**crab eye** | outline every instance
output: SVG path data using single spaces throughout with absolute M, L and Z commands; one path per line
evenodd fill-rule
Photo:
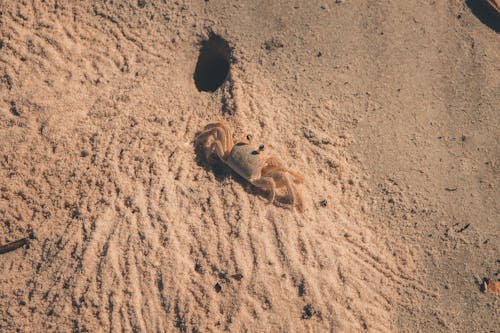
M 261 144 L 258 149 L 260 150 L 258 151 L 263 151 L 265 147 L 263 144 Z
M 251 141 L 252 137 L 251 133 L 250 135 L 249 133 L 246 137 L 248 141 Z
M 257 155 L 261 152 L 258 151 L 255 151 L 255 150 L 250 153 L 253 155 Z

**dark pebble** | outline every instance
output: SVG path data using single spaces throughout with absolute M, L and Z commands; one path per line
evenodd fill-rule
M 313 316 L 314 312 L 314 310 L 311 304 L 306 304 L 303 309 L 302 314 L 302 319 L 309 319 Z

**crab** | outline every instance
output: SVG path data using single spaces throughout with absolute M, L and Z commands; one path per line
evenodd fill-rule
M 274 203 L 276 198 L 276 193 L 278 189 L 285 188 L 286 192 L 285 199 L 289 203 L 291 208 L 296 207 L 301 213 L 304 208 L 302 198 L 298 190 L 296 185 L 304 182 L 304 178 L 301 174 L 286 167 L 275 157 L 268 157 L 264 154 L 265 146 L 262 144 L 256 147 L 252 144 L 252 136 L 248 135 L 234 145 L 232 130 L 225 122 L 219 121 L 205 126 L 203 131 L 196 136 L 196 144 L 200 144 L 204 149 L 207 160 L 210 160 L 215 155 L 225 164 L 257 188 L 269 192 L 268 199 L 268 203 Z

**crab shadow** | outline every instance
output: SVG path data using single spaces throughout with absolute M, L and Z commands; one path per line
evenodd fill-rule
M 262 197 L 265 201 L 267 203 L 268 192 L 258 188 L 250 183 L 238 174 L 216 157 L 209 159 L 205 158 L 205 152 L 203 148 L 195 142 L 194 146 L 195 154 L 195 162 L 206 171 L 213 173 L 217 181 L 222 185 L 226 184 L 231 180 L 233 180 L 241 185 L 245 192 L 252 195 Z M 276 195 L 273 205 L 280 207 L 286 207 L 289 203 L 280 195 Z

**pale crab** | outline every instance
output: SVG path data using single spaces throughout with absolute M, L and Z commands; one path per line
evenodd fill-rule
M 269 192 L 268 200 L 270 204 L 275 201 L 277 189 L 286 188 L 286 200 L 292 207 L 296 207 L 301 213 L 303 210 L 303 200 L 295 184 L 304 183 L 304 177 L 299 173 L 287 168 L 275 157 L 266 157 L 263 152 L 265 147 L 261 145 L 256 148 L 251 143 L 252 139 L 251 135 L 247 135 L 244 139 L 239 141 L 235 144 L 233 143 L 232 130 L 224 121 L 207 124 L 204 129 L 196 138 L 196 143 L 202 145 L 205 151 L 206 158 L 209 159 L 215 154 L 220 160 L 253 185 L 259 188 Z

